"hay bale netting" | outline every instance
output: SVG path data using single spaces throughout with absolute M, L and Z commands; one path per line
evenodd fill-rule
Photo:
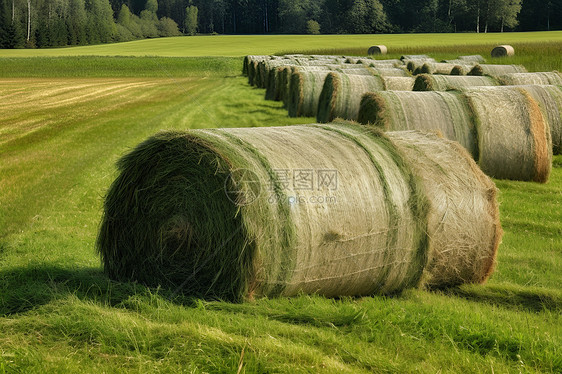
M 515 51 L 513 47 L 509 45 L 501 45 L 494 47 L 491 52 L 491 56 L 495 58 L 500 57 L 506 57 L 513 56 L 515 55 Z
M 428 246 L 427 229 L 428 204 L 409 167 L 387 137 L 365 127 L 346 125 L 310 125 L 262 128 L 195 130 L 184 132 L 162 132 L 148 139 L 118 162 L 120 173 L 107 194 L 97 245 L 106 272 L 111 278 L 136 281 L 153 286 L 162 285 L 191 296 L 239 300 L 262 296 L 290 296 L 302 293 L 316 293 L 328 296 L 390 294 L 418 285 L 426 263 Z M 300 171 L 304 188 L 299 190 L 291 178 Z M 302 175 L 302 171 L 311 171 L 313 176 Z M 308 189 L 308 180 L 313 181 L 313 189 Z
M 382 76 L 381 78 L 384 84 L 385 90 L 400 91 L 412 91 L 414 85 L 415 79 L 414 77 L 396 77 Z
M 552 143 L 550 131 L 548 124 L 542 113 L 538 103 L 524 90 L 517 87 L 500 86 L 496 87 L 479 87 L 467 88 L 463 92 L 470 104 L 476 119 L 479 151 L 478 163 L 485 173 L 496 178 L 539 182 L 543 183 L 547 182 L 551 171 L 552 151 Z
M 285 107 L 288 107 L 289 103 L 290 92 L 291 86 L 291 77 L 293 73 L 301 72 L 316 71 L 323 71 L 328 72 L 331 70 L 326 66 L 291 66 L 290 69 L 284 69 L 280 78 L 281 82 L 280 91 L 281 89 L 281 99 L 283 102 Z
M 429 286 L 440 287 L 457 285 L 465 283 L 483 283 L 493 271 L 497 250 L 501 240 L 502 233 L 499 217 L 499 209 L 496 196 L 497 190 L 493 182 L 483 173 L 463 147 L 456 142 L 441 138 L 434 134 L 411 131 L 387 133 L 392 142 L 399 148 L 421 183 L 422 188 L 430 203 L 428 222 L 429 249 L 428 262 L 423 283 Z
M 384 85 L 381 78 L 377 76 L 372 76 L 345 74 L 335 72 L 331 72 L 326 76 L 322 90 L 319 99 L 317 114 L 317 121 L 321 123 L 331 122 L 336 118 L 340 118 L 350 120 L 356 120 L 358 115 L 361 98 L 363 94 L 373 91 L 384 90 Z
M 551 72 L 522 73 L 507 74 L 499 77 L 498 78 L 503 85 L 562 85 L 562 75 L 556 71 Z
M 437 91 L 458 90 L 466 87 L 481 86 L 498 86 L 499 84 L 497 80 L 488 76 L 465 76 L 443 75 L 437 75 L 421 74 L 416 77 L 413 89 L 415 91 Z
M 414 130 L 439 132 L 448 139 L 457 141 L 468 150 L 475 159 L 478 155 L 478 145 L 476 141 L 476 132 L 470 108 L 460 92 L 446 92 L 378 91 L 363 95 L 358 116 L 358 121 L 363 124 L 371 124 L 387 131 Z
M 452 69 L 459 65 L 455 65 L 457 64 L 430 62 L 425 62 L 421 67 L 420 73 L 423 74 L 440 74 L 447 75 L 451 74 Z
M 474 66 L 468 74 L 469 75 L 481 76 L 484 75 L 494 76 L 496 77 L 514 73 L 525 73 L 527 72 L 526 68 L 521 65 L 503 65 L 479 64 Z
M 327 69 L 322 71 L 298 71 L 292 74 L 290 84 L 287 105 L 288 112 L 290 117 L 313 117 L 317 114 L 319 98 L 324 84 L 324 81 L 329 72 Z
M 562 154 L 562 86 L 546 85 L 527 85 L 525 86 L 517 86 L 524 90 L 534 98 L 541 108 L 544 116 L 547 120 L 549 125 L 551 135 L 553 154 Z
M 384 45 L 374 45 L 369 48 L 367 52 L 368 55 L 383 55 L 387 54 L 387 47 Z
M 467 55 L 465 56 L 460 56 L 459 55 L 458 60 L 473 64 L 479 64 L 486 63 L 486 60 L 480 55 Z
M 400 58 L 400 60 L 404 61 L 406 64 L 406 61 L 411 60 L 415 60 L 428 61 L 435 62 L 435 60 L 427 55 L 402 55 Z
M 410 77 L 411 75 L 406 69 L 398 67 L 373 67 L 373 69 L 375 69 L 377 75 L 383 76 L 396 77 Z

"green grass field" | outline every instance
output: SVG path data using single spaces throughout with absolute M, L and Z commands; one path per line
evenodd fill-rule
M 409 290 L 398 296 L 335 300 L 314 296 L 302 296 L 289 299 L 265 299 L 243 304 L 184 299 L 165 289 L 148 289 L 140 285 L 110 281 L 103 273 L 94 246 L 105 192 L 116 175 L 115 161 L 142 140 L 161 129 L 287 125 L 313 122 L 314 118 L 289 118 L 280 103 L 263 100 L 264 90 L 252 88 L 240 74 L 242 58 L 169 58 L 164 56 L 220 56 L 314 50 L 349 52 L 369 45 L 373 39 L 403 44 L 395 53 L 429 52 L 439 58 L 490 50 L 485 44 L 499 42 L 521 43 L 516 59 L 499 60 L 525 64 L 530 70 L 562 70 L 561 32 L 481 36 L 470 45 L 471 34 L 434 36 L 413 48 L 406 43 L 422 35 L 326 36 L 329 43 L 310 42 L 314 37 L 189 37 L 67 49 L 0 52 L 0 373 L 226 372 L 461 372 L 488 373 L 517 372 L 562 372 L 562 156 L 555 156 L 551 179 L 546 185 L 498 180 L 504 236 L 495 273 L 486 285 L 470 285 L 444 291 Z M 162 56 L 139 58 L 93 57 L 59 57 L 85 54 L 148 54 Z M 332 41 L 344 37 L 356 40 L 358 44 Z M 184 42 L 198 44 L 180 54 Z M 222 48 L 208 41 L 215 38 L 225 44 Z

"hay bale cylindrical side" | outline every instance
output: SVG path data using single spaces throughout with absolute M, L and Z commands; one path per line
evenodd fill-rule
M 391 131 L 412 130 L 439 132 L 448 139 L 457 141 L 468 150 L 475 159 L 478 155 L 478 149 L 476 139 L 476 131 L 473 117 L 467 102 L 459 92 L 442 92 L 382 91 L 368 93 L 363 96 L 360 106 L 358 121 L 363 124 L 372 124 L 385 130 Z
M 457 65 L 448 63 L 439 63 L 425 62 L 421 67 L 421 74 L 437 74 L 450 75 L 452 71 Z
M 398 67 L 374 67 L 376 74 L 380 76 L 391 77 L 409 77 L 411 76 L 407 69 Z
M 467 283 L 483 283 L 493 271 L 497 250 L 501 240 L 502 232 L 499 217 L 499 208 L 496 195 L 498 191 L 491 179 L 484 174 L 463 147 L 456 142 L 444 139 L 434 134 L 407 131 L 387 133 L 392 142 L 400 149 L 420 182 L 430 204 L 428 224 L 429 248 L 428 262 L 423 282 L 426 286 L 435 287 L 452 286 Z
M 562 86 L 546 85 L 523 85 L 525 86 L 517 86 L 526 92 L 537 101 L 549 125 L 552 143 L 553 154 L 557 155 L 562 153 Z
M 412 91 L 414 86 L 415 78 L 413 77 L 396 77 L 382 76 L 381 78 L 383 82 L 385 90 L 400 91 Z
M 324 81 L 329 72 L 328 70 L 320 70 L 318 71 L 298 71 L 292 74 L 291 77 L 287 106 L 289 116 L 294 117 L 311 117 L 316 116 L 318 108 L 318 102 L 324 83 Z
M 503 85 L 562 85 L 562 75 L 556 71 L 551 72 L 522 73 L 515 73 L 503 75 L 498 78 Z
M 495 47 L 494 47 L 491 52 L 491 56 L 495 58 L 500 57 L 510 57 L 515 55 L 515 51 L 513 47 L 510 45 L 500 45 Z
M 491 77 L 485 76 L 464 76 L 442 75 L 437 75 L 421 74 L 416 77 L 413 89 L 415 91 L 437 91 L 458 90 L 466 87 L 483 86 L 498 86 L 499 84 L 497 80 Z
M 368 55 L 383 55 L 387 54 L 388 50 L 386 46 L 384 45 L 374 45 L 369 48 L 367 52 Z
M 475 64 L 481 64 L 486 63 L 486 61 L 483 56 L 479 55 L 466 55 L 464 56 L 458 56 L 458 60 L 464 61 L 468 63 Z
M 551 171 L 552 151 L 552 144 L 548 122 L 544 117 L 538 104 L 528 93 L 517 87 L 500 86 L 496 87 L 477 87 L 464 89 L 464 94 L 468 100 L 475 116 L 477 126 L 479 153 L 478 163 L 485 173 L 496 178 L 539 182 L 544 183 L 548 180 Z
M 119 174 L 107 194 L 97 245 L 106 272 L 111 278 L 136 281 L 153 286 L 162 285 L 192 296 L 239 301 L 259 297 L 291 296 L 301 293 L 316 293 L 328 296 L 390 294 L 418 285 L 427 261 L 427 239 L 428 203 L 410 168 L 404 161 L 401 154 L 386 136 L 366 127 L 345 125 L 309 125 L 272 128 L 220 129 L 160 133 L 148 139 L 119 161 Z
M 356 120 L 358 115 L 361 98 L 364 93 L 374 91 L 383 90 L 384 86 L 381 78 L 377 76 L 373 76 L 346 74 L 335 72 L 331 72 L 326 76 L 322 90 L 319 99 L 317 114 L 317 121 L 321 123 L 331 122 L 336 118 L 340 118 L 348 120 Z
M 521 65 L 500 65 L 482 64 L 478 64 L 473 67 L 467 75 L 481 76 L 485 75 L 497 77 L 513 73 L 525 73 L 527 72 L 526 68 Z
M 248 67 L 248 82 L 251 86 L 255 86 L 256 84 L 256 76 L 258 68 L 258 62 L 254 60 L 253 60 L 249 62 Z

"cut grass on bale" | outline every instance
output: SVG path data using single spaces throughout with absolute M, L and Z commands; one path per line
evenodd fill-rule
M 41 112 L 41 105 L 53 106 L 54 96 L 40 96 L 49 80 L 60 87 L 65 71 L 52 67 L 42 83 L 29 78 L 1 79 L 2 93 L 23 89 L 35 101 L 15 100 L 0 110 L 0 127 L 22 135 L 19 125 L 47 119 L 41 129 L 0 145 L 0 360 L 0 372 L 175 372 L 251 372 L 436 372 L 445 370 L 464 373 L 501 372 L 562 372 L 562 295 L 560 288 L 562 269 L 562 156 L 554 156 L 551 177 L 547 184 L 498 180 L 503 239 L 498 254 L 496 270 L 485 285 L 467 285 L 443 291 L 409 290 L 397 296 L 331 299 L 316 296 L 270 299 L 241 304 L 187 300 L 165 288 L 155 289 L 132 283 L 110 281 L 103 273 L 94 245 L 102 212 L 103 197 L 116 176 L 115 161 L 157 131 L 199 128 L 284 125 L 314 122 L 314 118 L 289 118 L 280 103 L 263 101 L 264 90 L 250 88 L 243 77 L 223 78 L 240 74 L 241 57 L 229 69 L 215 72 L 206 79 L 190 79 L 174 83 L 167 78 L 146 89 L 125 91 L 126 103 L 116 104 L 109 96 Z M 449 47 L 408 48 L 412 54 L 428 53 L 437 59 L 473 54 L 485 56 L 490 63 L 522 64 L 530 71 L 562 70 L 559 43 L 544 43 L 561 33 L 472 35 L 389 35 L 407 47 L 414 37 L 425 44 L 451 42 Z M 318 43 L 319 38 L 263 37 L 240 37 L 246 45 L 227 44 L 238 39 L 234 36 L 220 47 L 207 47 L 212 37 L 182 39 L 201 46 L 171 45 L 169 41 L 151 40 L 130 46 L 143 53 L 189 53 L 233 55 L 265 54 L 288 50 L 343 48 L 352 36 L 340 36 L 342 44 Z M 490 46 L 482 47 L 483 39 L 495 44 L 508 43 L 518 49 L 515 57 L 497 60 L 489 58 Z M 381 36 L 365 35 L 360 50 L 379 42 Z M 110 47 L 127 53 L 122 44 L 93 46 L 96 55 Z M 19 63 L 23 67 L 29 60 L 12 59 L 8 69 L 16 75 Z M 188 74 L 206 74 L 202 58 Z M 11 53 L 62 53 L 58 50 L 18 50 Z M 8 126 L 4 125 L 11 114 L 23 116 Z M 135 67 L 141 72 L 150 72 L 152 65 Z M 539 40 L 543 42 L 518 44 L 518 40 Z M 64 49 L 66 53 L 83 54 L 82 50 Z M 392 51 L 394 44 L 381 40 Z M 89 85 L 97 79 L 84 77 Z M 58 66 L 71 65 L 61 59 Z M 340 54 L 356 55 L 362 52 L 348 52 Z M 115 84 L 130 83 L 125 78 Z M 115 107 L 102 110 L 106 103 Z

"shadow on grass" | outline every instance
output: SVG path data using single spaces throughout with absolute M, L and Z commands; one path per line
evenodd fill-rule
M 155 290 L 139 284 L 130 282 L 117 282 L 109 279 L 100 268 L 68 268 L 51 265 L 34 264 L 27 267 L 9 268 L 0 270 L 0 316 L 6 316 L 25 312 L 46 304 L 53 300 L 65 297 L 71 294 L 81 299 L 112 306 L 117 306 L 134 295 L 145 295 L 157 293 L 162 296 L 183 305 L 193 305 L 193 299 L 173 295 L 172 291 L 159 289 Z
M 533 312 L 543 312 L 544 310 L 562 312 L 562 295 L 551 291 L 534 288 L 526 288 L 514 286 L 489 286 L 467 285 L 461 287 L 442 290 L 438 291 L 448 296 L 458 297 L 475 302 L 483 303 L 511 309 L 526 310 Z

